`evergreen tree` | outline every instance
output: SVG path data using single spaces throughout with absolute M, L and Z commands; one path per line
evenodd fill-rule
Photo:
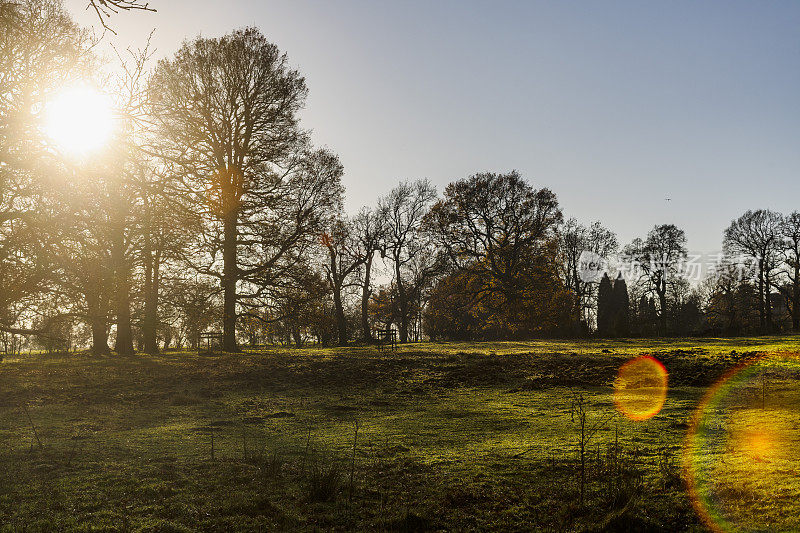
M 612 334 L 614 319 L 614 304 L 613 289 L 611 281 L 606 272 L 600 281 L 598 289 L 597 312 L 597 331 L 600 336 L 608 336 Z
M 614 283 L 613 288 L 612 299 L 614 315 L 614 321 L 613 328 L 615 336 L 628 336 L 630 333 L 630 304 L 628 291 L 626 282 L 620 273 Z

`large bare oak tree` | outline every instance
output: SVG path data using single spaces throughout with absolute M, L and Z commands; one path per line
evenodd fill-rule
M 237 350 L 236 335 L 237 301 L 265 296 L 272 280 L 298 259 L 298 252 L 312 236 L 318 240 L 326 214 L 341 201 L 341 166 L 336 156 L 325 150 L 313 151 L 306 148 L 306 135 L 299 126 L 297 114 L 304 104 L 307 91 L 303 76 L 289 67 L 287 58 L 255 28 L 245 28 L 219 38 L 198 38 L 183 45 L 174 58 L 160 61 L 151 80 L 153 112 L 162 139 L 161 154 L 180 179 L 176 191 L 185 201 L 188 209 L 203 219 L 204 227 L 196 253 L 186 255 L 199 272 L 219 278 L 224 295 L 223 346 L 228 351 Z

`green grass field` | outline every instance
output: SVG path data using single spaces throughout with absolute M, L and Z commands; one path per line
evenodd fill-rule
M 414 344 L 383 355 L 371 347 L 286 349 L 209 356 L 181 353 L 125 358 L 81 355 L 8 358 L 0 364 L 0 531 L 103 530 L 191 531 L 200 530 L 367 530 L 408 531 L 444 530 L 661 531 L 705 531 L 688 497 L 681 453 L 697 405 L 710 386 L 733 367 L 761 354 L 800 352 L 800 337 L 765 338 Z M 726 481 L 727 521 L 742 530 L 798 529 L 799 498 L 787 469 L 797 468 L 792 452 L 779 473 L 770 473 L 775 490 L 745 491 L 750 471 L 737 462 L 738 452 L 721 446 L 717 452 L 735 466 L 716 473 Z M 665 405 L 653 419 L 636 422 L 617 413 L 612 397 L 614 378 L 623 362 L 644 353 L 664 362 L 671 382 Z M 771 398 L 780 398 L 785 412 L 798 382 L 793 375 L 774 375 L 760 395 L 762 414 Z M 586 440 L 584 459 L 584 500 L 581 504 L 580 430 L 574 406 L 583 398 L 588 426 L 597 431 Z M 782 435 L 797 430 L 798 419 L 787 414 Z

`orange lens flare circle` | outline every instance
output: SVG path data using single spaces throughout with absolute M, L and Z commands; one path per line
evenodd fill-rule
M 618 411 L 631 420 L 640 421 L 650 419 L 660 412 L 665 402 L 668 388 L 668 372 L 661 362 L 650 356 L 640 356 L 625 363 L 619 370 L 614 383 L 613 401 Z

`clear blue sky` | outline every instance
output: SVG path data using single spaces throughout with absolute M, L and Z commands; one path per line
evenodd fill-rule
M 122 14 L 111 21 L 119 35 L 106 37 L 120 47 L 139 46 L 153 27 L 159 57 L 173 53 L 185 37 L 220 35 L 240 26 L 254 25 L 288 54 L 291 62 L 305 75 L 310 92 L 302 122 L 314 131 L 315 143 L 335 149 L 346 167 L 347 209 L 354 211 L 389 191 L 400 179 L 430 178 L 440 190 L 449 182 L 475 172 L 519 170 L 534 186 L 554 189 L 566 214 L 587 222 L 599 220 L 618 233 L 623 244 L 659 223 L 672 222 L 687 230 L 690 250 L 711 251 L 720 248 L 721 234 L 731 219 L 750 208 L 769 208 L 785 212 L 800 208 L 800 2 L 795 0 L 754 2 L 640 1 L 529 2 L 407 1 L 271 1 L 149 0 L 160 12 Z M 79 22 L 94 23 L 93 14 L 82 10 L 87 0 L 66 0 Z

